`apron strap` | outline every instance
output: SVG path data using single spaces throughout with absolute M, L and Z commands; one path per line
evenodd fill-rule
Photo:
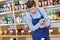
M 38 8 L 38 10 L 41 16 L 43 16 L 43 19 L 44 17 L 40 11 Z
M 30 15 L 33 20 L 32 14 L 31 16 L 31 12 L 30 14 Z
M 42 14 L 38 8 L 38 10 L 40 15 L 44 17 Z M 32 14 L 31 16 L 31 12 L 30 14 L 30 15 L 33 20 Z

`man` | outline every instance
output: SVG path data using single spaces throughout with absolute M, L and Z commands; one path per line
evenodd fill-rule
M 49 36 L 48 27 L 50 25 L 50 21 L 48 19 L 48 15 L 47 17 L 46 13 L 43 8 L 36 8 L 36 3 L 33 1 L 28 1 L 27 3 L 27 7 L 29 11 L 26 16 L 26 21 L 29 27 L 32 32 L 32 36 L 33 40 L 41 40 L 43 38 L 46 40 L 50 40 Z

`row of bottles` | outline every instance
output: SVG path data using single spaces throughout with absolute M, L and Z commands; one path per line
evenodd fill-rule
M 27 7 L 25 1 L 26 1 L 28 0 L 22 1 L 24 0 L 18 0 L 20 1 L 15 1 L 15 6 L 14 4 L 15 10 L 18 10 L 27 9 Z
M 38 4 L 39 2 L 39 7 L 46 6 L 56 5 L 60 5 L 60 0 L 39 0 Z
M 14 22 L 13 18 L 11 17 L 5 17 L 7 18 L 3 17 L 2 18 L 2 24 L 13 24 Z
M 14 22 L 14 21 L 13 17 L 3 17 L 5 16 L 1 17 L 0 22 L 0 24 L 13 24 Z
M 3 3 L 2 6 L 0 3 L 0 13 L 5 12 L 13 11 L 12 10 L 12 5 L 10 1 L 9 4 L 7 0 L 4 5 Z
M 31 35 L 31 30 L 27 28 L 26 29 L 20 28 L 19 30 L 18 28 L 18 33 L 16 34 L 21 35 Z
M 0 32 L 2 35 L 16 35 L 16 31 L 18 35 L 31 35 L 31 31 L 26 29 L 27 30 L 21 29 L 19 29 L 15 31 L 15 29 L 7 29 L 9 30 L 1 31 Z
M 8 27 L 6 30 L 2 31 L 0 31 L 0 34 L 5 35 L 16 35 L 16 33 L 19 35 L 31 35 L 31 30 L 29 28 L 23 29 L 24 28 L 20 28 L 16 30 L 15 30 L 13 26 L 13 29 Z
M 47 13 L 47 14 L 49 17 L 50 21 L 60 21 L 60 9 L 54 8 L 56 9 L 50 8 L 52 9 L 46 9 Z
M 2 31 L 0 31 L 1 34 L 4 35 L 16 35 L 17 32 L 17 35 L 31 35 L 31 30 L 29 29 L 25 29 L 21 28 L 16 30 L 14 29 L 9 29 L 8 27 L 8 30 Z M 51 35 L 55 35 L 53 34 L 57 35 L 60 34 L 60 29 L 56 28 L 50 28 L 49 30 L 49 34 Z
M 2 30 L 0 32 L 2 35 L 16 35 L 16 33 L 15 26 L 13 25 L 9 25 L 11 26 L 1 26 Z M 5 29 L 4 30 L 4 28 L 5 28 Z
M 56 27 L 52 28 L 49 29 L 49 34 L 51 35 L 55 35 L 53 34 L 57 35 L 60 34 L 60 29 Z
M 18 23 L 25 23 L 26 21 L 26 16 L 25 12 L 20 13 L 18 16 L 17 14 L 16 21 Z

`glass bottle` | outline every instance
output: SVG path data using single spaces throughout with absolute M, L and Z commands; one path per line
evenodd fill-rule
M 42 7 L 42 2 L 43 1 L 39 0 L 39 7 Z

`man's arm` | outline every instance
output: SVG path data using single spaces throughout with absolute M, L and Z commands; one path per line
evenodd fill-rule
M 43 8 L 39 8 L 41 12 L 44 17 L 45 22 L 46 26 L 46 27 L 50 26 L 50 22 L 49 18 L 46 13 L 46 12 Z
M 40 26 L 40 24 L 38 23 L 35 25 L 32 24 L 32 20 L 30 15 L 27 13 L 26 17 L 26 21 L 31 31 L 33 31 L 37 30 Z

